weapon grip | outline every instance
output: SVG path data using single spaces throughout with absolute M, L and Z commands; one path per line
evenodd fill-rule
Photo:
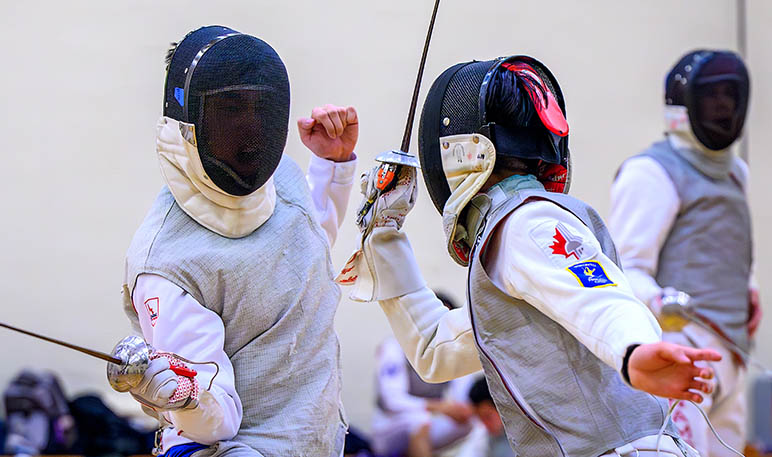
M 179 376 L 191 377 L 191 378 L 196 376 L 197 372 L 193 369 L 185 367 L 179 366 L 172 366 L 171 369 L 173 372 Z
M 376 178 L 377 178 L 375 187 L 379 190 L 381 194 L 392 190 L 396 184 L 395 178 L 399 172 L 400 166 L 392 163 L 383 163 L 378 169 Z

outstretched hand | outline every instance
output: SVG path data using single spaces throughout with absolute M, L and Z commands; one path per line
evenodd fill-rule
M 710 349 L 697 349 L 664 342 L 641 345 L 634 349 L 628 361 L 628 373 L 632 386 L 657 396 L 682 400 L 689 400 L 698 403 L 702 402 L 703 394 L 710 394 L 713 390 L 713 384 L 711 380 L 714 374 L 712 368 L 704 366 L 697 366 L 694 362 L 703 361 L 720 361 L 722 357 L 718 352 Z
M 297 120 L 298 129 L 302 143 L 315 154 L 319 157 L 337 162 L 351 161 L 357 141 L 359 132 L 357 112 L 354 107 L 341 107 L 328 104 L 323 107 L 317 107 L 313 109 L 310 118 L 301 118 Z

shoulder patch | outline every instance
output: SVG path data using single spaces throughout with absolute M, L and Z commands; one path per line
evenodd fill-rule
M 553 255 L 563 256 L 566 258 L 574 257 L 574 259 L 578 261 L 582 255 L 584 250 L 584 246 L 582 238 L 580 236 L 572 234 L 566 226 L 561 222 L 555 226 L 555 233 L 553 236 L 554 242 L 549 246 Z
M 552 264 L 560 268 L 563 268 L 576 262 L 587 260 L 594 258 L 599 250 L 594 239 L 586 240 L 578 233 L 563 222 L 542 223 L 532 230 L 530 235 L 534 242 L 539 246 L 549 259 Z
M 160 301 L 158 297 L 148 298 L 144 303 L 145 307 L 150 319 L 151 326 L 154 327 L 159 316 L 160 308 Z
M 584 262 L 580 262 L 567 267 L 567 269 L 579 282 L 584 288 L 593 288 L 615 286 L 618 284 L 612 282 L 609 278 L 599 261 L 586 261 Z

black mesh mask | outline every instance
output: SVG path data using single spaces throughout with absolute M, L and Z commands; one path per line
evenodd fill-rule
M 288 132 L 290 93 L 287 72 L 281 59 L 271 46 L 259 39 L 221 26 L 207 26 L 191 32 L 172 50 L 167 70 L 165 93 L 164 115 L 195 127 L 194 134 L 183 132 L 183 136 L 197 147 L 204 170 L 213 183 L 226 193 L 236 196 L 248 195 L 261 187 L 272 175 L 279 163 L 285 146 Z
M 546 98 L 547 92 L 565 120 L 565 105 L 561 89 L 552 73 L 540 62 L 530 57 L 520 55 L 488 61 L 476 61 L 460 63 L 449 68 L 437 78 L 428 92 L 423 109 L 419 127 L 419 155 L 426 185 L 435 206 L 441 214 L 451 193 L 443 168 L 440 153 L 440 138 L 455 135 L 479 133 L 489 138 L 496 148 L 497 160 L 503 160 L 507 157 L 530 160 L 537 164 L 539 178 L 542 182 L 549 181 L 560 174 L 556 169 L 562 170 L 559 186 L 552 188 L 545 182 L 547 189 L 562 192 L 567 191 L 569 167 L 568 136 L 567 123 L 564 132 L 557 134 L 548 129 L 537 114 L 528 91 L 533 90 Z M 506 88 L 505 78 L 493 78 L 496 72 L 509 72 L 508 66 L 524 65 L 534 72 L 543 84 L 532 84 L 529 77 L 512 76 L 510 86 Z
M 665 82 L 665 100 L 667 105 L 686 106 L 692 131 L 697 139 L 706 147 L 712 150 L 721 150 L 727 148 L 741 135 L 748 108 L 750 85 L 748 71 L 740 57 L 729 51 L 698 50 L 691 52 L 680 59 L 668 75 Z

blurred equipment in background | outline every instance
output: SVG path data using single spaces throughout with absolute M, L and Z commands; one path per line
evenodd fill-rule
M 3 394 L 7 421 L 7 431 L 4 452 L 11 454 L 23 454 L 36 455 L 42 453 L 63 453 L 70 452 L 77 435 L 75 422 L 70 413 L 67 401 L 59 382 L 53 373 L 37 373 L 25 370 L 13 379 Z
M 155 430 L 144 430 L 134 427 L 128 419 L 118 416 L 104 404 L 98 396 L 92 395 L 85 395 L 75 398 L 70 404 L 70 412 L 77 425 L 78 437 L 73 451 L 88 456 L 102 456 L 110 454 L 128 455 L 143 454 L 149 454 L 154 446 Z
M 97 397 L 92 395 L 81 396 L 69 403 L 57 377 L 51 372 L 39 373 L 25 369 L 11 381 L 3 395 L 7 423 L 4 432 L 1 427 L 0 445 L 5 439 L 5 444 L 0 446 L 0 451 L 9 454 L 39 455 L 44 454 L 122 455 L 147 454 L 152 450 L 154 432 L 137 429 L 127 420 L 116 415 Z
M 750 414 L 752 425 L 751 431 L 749 435 L 749 443 L 761 453 L 772 454 L 772 374 L 767 373 L 755 380 L 753 384 L 750 399 Z

